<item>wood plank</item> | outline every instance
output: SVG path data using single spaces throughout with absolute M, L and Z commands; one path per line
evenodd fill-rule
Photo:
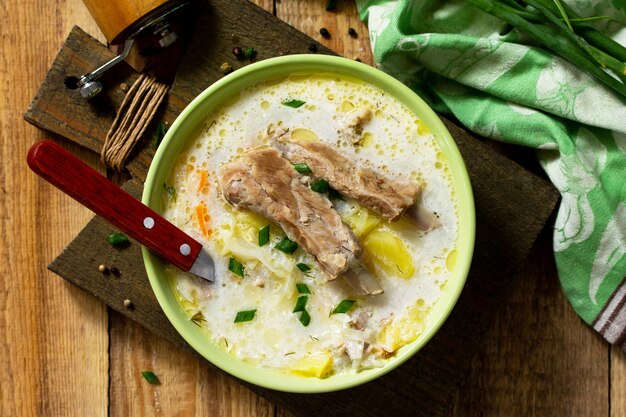
M 0 8 L 2 46 L 0 80 L 0 157 L 3 162 L 0 168 L 0 233 L 5 243 L 0 250 L 0 406 L 1 416 L 70 416 L 105 415 L 107 410 L 107 393 L 108 375 L 106 307 L 80 290 L 47 271 L 44 267 L 83 226 L 89 215 L 82 207 L 43 183 L 28 171 L 24 159 L 28 148 L 33 142 L 49 135 L 32 128 L 21 120 L 21 114 L 31 100 L 74 21 L 80 20 L 89 30 L 97 29 L 88 14 L 76 9 L 81 0 L 59 0 L 52 2 L 27 2 L 8 0 Z M 65 145 L 94 165 L 96 161 L 93 155 L 66 141 Z
M 613 346 L 610 351 L 610 377 L 609 384 L 610 412 L 609 417 L 626 417 L 626 352 L 622 349 L 616 346 Z
M 486 342 L 473 361 L 472 370 L 459 389 L 450 415 L 468 417 L 515 416 L 609 416 L 610 401 L 607 385 L 609 371 L 607 358 L 606 343 L 576 316 L 562 293 L 556 274 L 554 262 L 550 255 L 552 242 L 551 229 L 546 229 L 536 243 L 523 269 L 516 277 L 516 282 L 507 301 L 499 312 L 494 326 L 483 336 Z
M 274 416 L 275 406 L 259 397 L 233 379 L 228 377 L 189 352 L 182 351 L 162 337 L 149 331 L 136 322 L 130 320 L 114 311 L 111 315 L 111 387 L 110 416 L 133 416 L 174 415 L 181 417 L 221 416 L 225 417 Z M 148 370 L 154 372 L 160 380 L 161 385 L 151 385 L 141 376 L 141 372 Z
M 338 54 L 351 59 L 358 59 L 365 63 L 373 65 L 374 61 L 370 46 L 368 32 L 364 23 L 357 16 L 355 3 L 351 1 L 338 1 L 335 9 L 331 11 L 326 11 L 326 1 L 292 0 L 276 2 L 276 16 L 293 26 Z M 320 33 L 321 28 L 326 28 L 330 34 L 329 38 L 323 37 Z M 354 29 L 357 34 L 353 37 L 347 33 L 350 28 Z

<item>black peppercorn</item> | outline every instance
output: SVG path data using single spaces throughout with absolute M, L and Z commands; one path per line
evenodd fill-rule
M 243 56 L 243 51 L 241 47 L 237 47 L 233 48 L 232 52 L 235 57 L 239 58 Z
M 308 46 L 309 51 L 313 52 L 317 52 L 318 50 L 318 48 L 316 44 L 312 43 Z
M 358 35 L 355 29 L 353 28 L 349 28 L 348 30 L 348 34 L 352 37 L 354 38 L 358 37 Z
M 110 272 L 114 275 L 116 276 L 120 276 L 121 275 L 121 271 L 116 267 L 114 266 L 110 268 Z
M 321 28 L 319 31 L 320 35 L 325 38 L 327 39 L 330 38 L 330 32 L 325 28 Z

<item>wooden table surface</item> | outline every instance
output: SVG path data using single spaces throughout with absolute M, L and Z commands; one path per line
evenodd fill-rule
M 156 337 L 45 269 L 93 215 L 87 210 L 32 174 L 24 163 L 27 150 L 34 142 L 49 136 L 21 119 L 72 26 L 78 25 L 101 41 L 105 39 L 80 0 L 4 0 L 0 9 L 0 89 L 0 196 L 0 225 L 4 244 L 0 250 L 0 417 L 27 416 L 247 416 L 285 416 L 289 414 L 188 355 Z M 450 416 L 549 416 L 626 417 L 626 353 L 611 347 L 578 318 L 561 293 L 551 251 L 549 226 L 539 239 L 514 284 L 472 364 L 472 369 L 450 405 Z M 343 55 L 373 64 L 366 28 L 359 22 L 352 1 L 340 0 L 336 12 L 325 12 L 326 0 L 254 0 L 264 8 Z M 56 137 L 67 148 L 101 172 L 105 172 L 96 155 Z M 161 386 L 148 385 L 139 373 L 151 368 L 161 377 Z M 323 26 L 333 34 L 329 40 L 322 39 L 317 32 Z M 348 27 L 354 27 L 359 35 L 356 40 L 347 35 Z

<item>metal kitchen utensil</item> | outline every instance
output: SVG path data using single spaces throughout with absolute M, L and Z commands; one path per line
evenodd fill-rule
M 28 152 L 27 161 L 32 170 L 46 180 L 147 247 L 167 261 L 184 271 L 188 271 L 210 281 L 214 281 L 214 263 L 200 243 L 123 190 L 54 142 L 50 141 L 42 141 L 32 146 Z

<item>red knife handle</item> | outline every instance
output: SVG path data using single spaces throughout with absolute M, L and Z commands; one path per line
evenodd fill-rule
M 82 204 L 162 257 L 184 271 L 189 271 L 203 246 L 191 237 L 103 176 L 57 144 L 51 141 L 43 141 L 31 146 L 27 156 L 27 163 L 34 172 Z

